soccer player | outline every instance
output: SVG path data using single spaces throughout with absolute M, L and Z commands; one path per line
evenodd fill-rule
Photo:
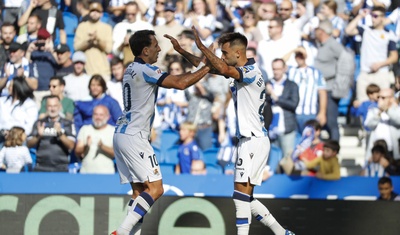
M 133 191 L 132 198 L 129 204 L 129 210 L 127 215 L 118 229 L 111 234 L 118 235 L 140 234 L 140 230 L 143 218 L 155 201 L 162 196 L 163 192 L 162 176 L 160 170 L 156 157 L 149 141 L 152 122 L 154 117 L 157 88 L 160 86 L 167 88 L 185 89 L 198 81 L 209 72 L 210 68 L 207 66 L 203 66 L 193 73 L 189 72 L 181 75 L 171 75 L 162 71 L 157 67 L 152 65 L 157 61 L 158 54 L 161 50 L 156 39 L 154 31 L 148 30 L 141 30 L 132 35 L 129 41 L 130 47 L 135 58 L 134 62 L 129 65 L 124 74 L 123 81 L 123 88 L 124 114 L 118 119 L 114 137 L 114 148 L 116 161 L 119 172 L 121 183 L 130 183 Z
M 236 158 L 234 191 L 233 198 L 236 209 L 236 223 L 238 235 L 248 235 L 251 221 L 252 214 L 262 223 L 267 226 L 277 235 L 283 235 L 294 234 L 288 230 L 285 230 L 276 220 L 265 206 L 252 196 L 255 185 L 261 185 L 263 170 L 267 161 L 270 149 L 270 142 L 264 125 L 263 114 L 265 95 L 265 84 L 260 70 L 256 64 L 253 58 L 247 58 L 246 54 L 247 40 L 245 36 L 239 33 L 226 33 L 221 36 L 218 41 L 222 52 L 222 57 L 218 58 L 211 50 L 204 46 L 199 37 L 196 29 L 192 27 L 195 37 L 196 46 L 200 49 L 211 64 L 213 72 L 232 78 L 231 89 L 232 95 L 235 105 L 235 109 L 237 117 L 237 137 L 239 140 L 235 148 L 234 153 Z M 181 53 L 184 57 L 186 53 Z

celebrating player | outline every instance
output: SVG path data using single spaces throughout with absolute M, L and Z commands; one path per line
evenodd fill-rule
M 129 210 L 127 215 L 118 229 L 111 234 L 118 235 L 140 234 L 142 219 L 156 200 L 162 196 L 163 192 L 162 177 L 156 157 L 149 141 L 150 133 L 155 110 L 156 95 L 158 86 L 169 88 L 185 89 L 198 81 L 209 72 L 210 68 L 204 65 L 195 72 L 191 72 L 180 75 L 171 75 L 162 71 L 157 67 L 152 65 L 157 61 L 158 55 L 161 50 L 156 39 L 154 31 L 148 30 L 141 30 L 132 35 L 129 41 L 130 47 L 135 58 L 134 62 L 129 65 L 123 77 L 123 85 L 124 113 L 118 120 L 114 137 L 114 148 L 116 161 L 119 172 L 121 183 L 130 183 L 133 191 L 132 198 L 129 204 Z
M 293 233 L 283 228 L 276 220 L 265 206 L 253 197 L 254 186 L 261 184 L 263 170 L 267 161 L 270 149 L 270 142 L 264 124 L 262 112 L 263 112 L 265 96 L 265 84 L 260 70 L 256 64 L 253 58 L 246 58 L 247 40 L 245 36 L 239 33 L 226 33 L 221 36 L 218 41 L 222 51 L 222 56 L 220 60 L 216 55 L 201 42 L 196 29 L 192 27 L 195 37 L 195 41 L 197 46 L 209 61 L 212 67 L 212 71 L 233 79 L 231 85 L 231 90 L 235 105 L 237 128 L 237 138 L 239 139 L 234 151 L 236 158 L 234 191 L 233 196 L 234 203 L 236 207 L 236 223 L 238 235 L 248 235 L 252 214 L 261 222 L 272 230 L 277 235 L 288 235 Z M 190 61 L 193 57 L 182 51 L 173 38 L 169 37 L 175 49 Z

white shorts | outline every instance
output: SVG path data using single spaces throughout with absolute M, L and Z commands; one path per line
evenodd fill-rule
M 131 135 L 119 133 L 114 133 L 113 144 L 115 157 L 121 184 L 131 183 L 129 182 L 138 183 L 143 183 L 147 181 L 151 182 L 161 180 L 162 176 L 156 156 L 152 147 L 148 139 L 148 134 L 141 132 L 134 135 Z
M 238 143 L 235 147 L 233 153 L 236 158 L 235 171 L 235 182 L 241 183 L 245 183 L 249 181 L 253 185 L 261 185 L 262 179 L 263 171 L 267 163 L 268 158 L 270 149 L 270 142 L 268 136 L 264 137 L 255 137 L 241 138 Z

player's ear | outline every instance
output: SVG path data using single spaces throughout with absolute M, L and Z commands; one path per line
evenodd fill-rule
M 148 47 L 144 47 L 142 51 L 142 54 L 146 56 L 148 56 Z

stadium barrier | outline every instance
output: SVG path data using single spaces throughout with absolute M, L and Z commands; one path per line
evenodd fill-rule
M 118 185 L 119 179 L 117 175 L 75 175 L 60 173 L 34 173 L 13 175 L 2 173 L 0 177 L 0 234 L 51 235 L 58 234 L 100 235 L 107 234 L 118 226 L 126 212 L 126 204 L 129 199 L 129 185 Z M 378 195 L 376 178 L 350 177 L 336 181 L 328 182 L 309 177 L 289 177 L 282 175 L 275 175 L 256 190 L 255 194 L 269 209 L 284 227 L 288 227 L 298 234 L 333 234 L 373 234 L 398 235 L 400 230 L 398 211 L 400 211 L 400 202 L 382 202 L 374 201 Z M 230 197 L 232 193 L 232 176 L 186 176 L 164 175 L 165 195 L 154 206 L 144 220 L 142 235 L 177 235 L 181 234 L 200 235 L 231 235 L 236 233 L 234 203 Z M 251 226 L 251 234 L 273 234 L 254 219 Z M 400 177 L 392 177 L 395 189 L 400 189 Z M 314 200 L 316 199 L 338 199 L 336 200 Z M 295 197 L 299 200 L 288 200 Z

